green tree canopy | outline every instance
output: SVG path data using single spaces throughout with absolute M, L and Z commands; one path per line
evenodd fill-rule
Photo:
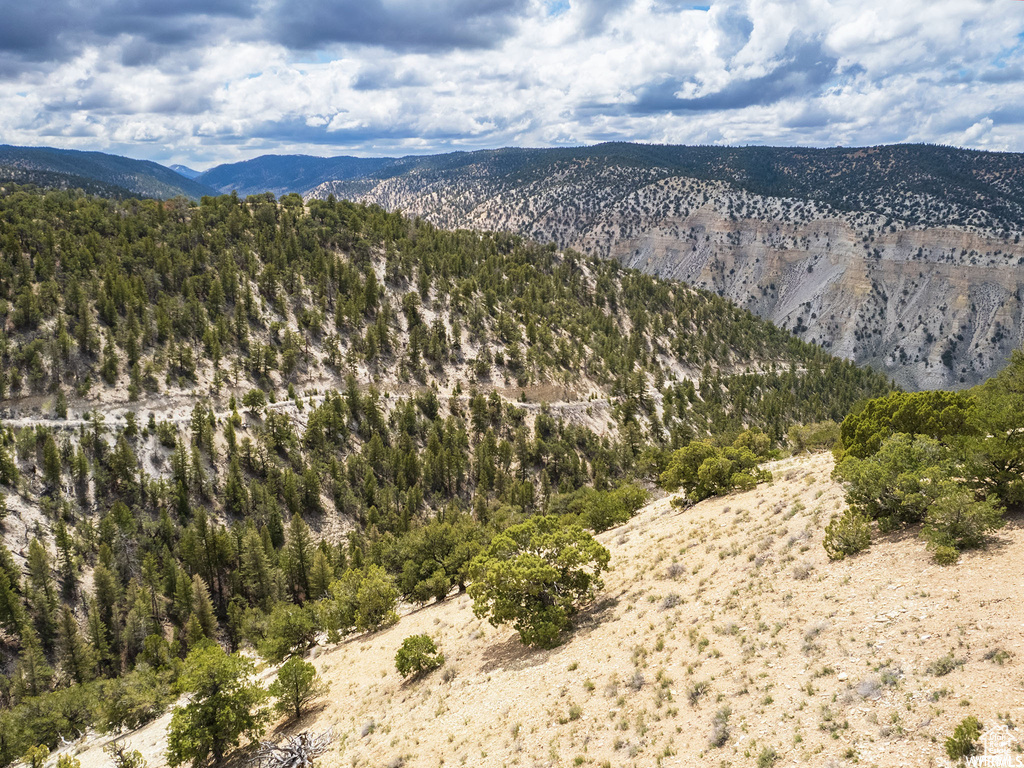
M 607 569 L 610 553 L 587 532 L 577 525 L 563 526 L 555 516 L 535 516 L 498 534 L 484 553 L 474 560 L 471 570 L 472 581 L 468 592 L 474 600 L 474 611 L 477 616 L 486 617 L 495 626 L 511 622 L 525 644 L 552 647 L 558 644 L 562 632 L 570 626 L 572 617 L 583 603 L 591 599 L 603 585 L 599 574 Z
M 329 687 L 316 673 L 315 666 L 296 656 L 287 660 L 281 667 L 275 680 L 269 688 L 269 693 L 276 698 L 275 708 L 283 714 L 294 715 L 296 720 L 301 718 L 302 710 L 308 703 L 324 695 Z
M 396 654 L 395 661 L 397 671 L 404 677 L 411 675 L 417 675 L 437 668 L 444 664 L 445 659 L 443 654 L 439 653 L 433 640 L 427 633 L 406 637 Z
M 886 438 L 895 433 L 926 436 L 936 439 L 977 433 L 973 418 L 978 402 L 971 393 L 940 391 L 910 393 L 896 392 L 887 396 L 870 400 L 860 412 L 847 415 L 840 427 L 841 449 L 837 458 L 844 456 L 866 458 L 879 450 Z
M 181 690 L 192 695 L 188 703 L 175 709 L 168 730 L 167 761 L 173 767 L 189 762 L 196 767 L 212 756 L 214 764 L 221 764 L 228 749 L 239 744 L 242 734 L 254 741 L 262 734 L 269 717 L 269 711 L 264 705 L 268 697 L 267 691 L 258 683 L 253 681 L 254 666 L 252 662 L 236 654 L 228 654 L 215 643 L 205 642 L 189 653 L 178 685 Z

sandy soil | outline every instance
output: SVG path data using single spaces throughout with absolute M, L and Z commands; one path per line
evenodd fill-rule
M 349 766 L 657 766 L 754 766 L 766 748 L 778 753 L 777 765 L 830 765 L 925 766 L 946 764 L 943 741 L 966 715 L 976 715 L 987 728 L 1024 718 L 1024 611 L 1021 606 L 1024 529 L 1017 518 L 998 533 L 988 550 L 965 555 L 956 567 L 936 567 L 914 531 L 885 538 L 857 557 L 831 564 L 820 544 L 825 523 L 843 506 L 840 488 L 830 480 L 831 456 L 819 455 L 775 463 L 775 482 L 679 511 L 665 498 L 646 507 L 629 524 L 600 536 L 613 555 L 603 594 L 563 645 L 551 651 L 524 649 L 513 632 L 476 619 L 466 595 L 410 612 L 390 629 L 318 649 L 309 656 L 332 687 L 329 696 L 299 724 L 281 723 L 271 735 L 275 740 L 302 729 L 334 728 L 335 745 L 320 761 L 322 768 Z M 403 681 L 394 669 L 394 654 L 405 636 L 428 632 L 448 658 L 445 666 L 420 680 Z M 161 767 L 165 718 L 124 737 L 143 752 L 152 768 Z M 106 764 L 97 741 L 79 754 L 84 768 Z M 710 744 L 716 714 L 729 712 L 721 747 Z M 952 652 L 951 672 L 939 675 L 933 663 Z

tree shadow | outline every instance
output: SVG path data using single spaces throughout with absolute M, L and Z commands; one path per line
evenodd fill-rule
M 1004 515 L 1004 526 L 986 533 L 984 543 L 979 547 L 961 550 L 961 556 L 973 554 L 978 555 L 1001 552 L 1013 544 L 1014 540 L 1012 536 L 1008 535 L 1011 531 L 1018 531 L 1024 529 L 1024 509 L 1008 509 Z M 924 545 L 928 542 L 921 536 L 925 527 L 923 523 L 912 523 L 885 533 L 875 532 L 873 541 L 884 541 L 888 543 L 906 544 L 916 542 Z M 855 557 L 868 553 L 869 549 L 851 556 Z
M 548 661 L 552 653 L 557 651 L 575 638 L 586 636 L 601 624 L 619 604 L 620 596 L 626 593 L 624 589 L 619 595 L 605 595 L 580 610 L 574 617 L 572 627 L 563 634 L 561 644 L 551 649 L 542 649 L 524 645 L 516 634 L 506 640 L 489 646 L 483 655 L 484 663 L 480 668 L 481 672 L 491 672 L 496 670 L 511 671 L 521 670 L 540 665 Z
M 517 634 L 501 642 L 489 645 L 483 654 L 484 663 L 480 666 L 480 672 L 488 673 L 496 670 L 509 671 L 516 671 L 530 668 L 542 664 L 548 660 L 553 650 L 535 648 L 523 644 Z
M 276 725 L 269 734 L 267 740 L 274 741 L 282 741 L 293 737 L 304 731 L 309 730 L 312 724 L 316 722 L 316 716 L 326 710 L 330 702 L 326 694 L 322 699 L 303 707 L 301 718 L 297 719 L 290 715 L 284 720 Z
M 617 595 L 603 595 L 589 605 L 583 607 L 575 616 L 570 636 L 575 636 L 582 633 L 587 633 L 607 619 L 611 611 L 619 605 L 620 597 L 625 594 L 625 590 L 621 590 Z
M 417 672 L 403 679 L 399 686 L 399 689 L 406 690 L 410 689 L 418 683 L 434 675 L 435 673 L 444 668 L 444 664 L 440 666 L 430 669 Z

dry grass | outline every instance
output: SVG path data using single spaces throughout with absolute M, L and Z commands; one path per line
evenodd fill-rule
M 329 700 L 299 727 L 335 727 L 336 745 L 321 761 L 321 766 L 625 766 L 754 765 L 765 750 L 778 752 L 778 765 L 851 764 L 890 766 L 942 764 L 942 741 L 968 713 L 993 726 L 1000 712 L 1021 720 L 1024 691 L 1020 655 L 998 650 L 1023 648 L 1019 565 L 1024 559 L 1024 531 L 1012 521 L 989 550 L 965 555 L 961 566 L 935 567 L 919 539 L 906 535 L 880 541 L 862 556 L 830 564 L 821 546 L 821 529 L 841 504 L 840 490 L 830 481 L 831 457 L 821 455 L 779 463 L 775 484 L 676 511 L 665 498 L 650 505 L 625 527 L 601 535 L 613 555 L 603 598 L 580 618 L 578 629 L 557 650 L 537 651 L 522 647 L 513 631 L 476 620 L 465 595 L 411 612 L 391 629 L 322 649 L 312 661 L 332 684 Z M 426 632 L 448 659 L 444 668 L 413 682 L 403 682 L 394 668 L 394 654 L 404 637 Z M 127 737 L 158 768 L 165 720 Z M 952 652 L 958 663 L 940 678 L 928 672 L 929 665 Z M 100 768 L 103 757 L 96 746 L 82 754 L 84 768 Z

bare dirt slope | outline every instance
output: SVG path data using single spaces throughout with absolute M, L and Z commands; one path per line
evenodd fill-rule
M 879 541 L 859 557 L 831 564 L 821 547 L 823 525 L 843 506 L 841 490 L 830 478 L 831 456 L 817 455 L 775 463 L 775 483 L 678 511 L 666 497 L 648 506 L 627 525 L 600 536 L 613 554 L 602 598 L 562 646 L 549 652 L 523 648 L 513 632 L 476 619 L 466 595 L 413 611 L 391 629 L 318 650 L 312 661 L 332 686 L 328 699 L 299 725 L 281 723 L 273 739 L 303 728 L 334 728 L 335 746 L 321 759 L 321 766 L 635 766 L 754 765 L 767 748 L 780 755 L 775 765 L 836 765 L 921 766 L 945 764 L 943 741 L 964 717 L 975 714 L 987 728 L 1024 717 L 1024 611 L 1021 606 L 1024 529 L 1016 519 L 999 532 L 988 550 L 967 555 L 954 567 L 934 566 L 922 542 L 911 533 Z M 404 637 L 425 631 L 447 655 L 446 666 L 419 681 L 403 682 L 394 669 L 394 654 Z M 160 767 L 165 719 L 125 737 L 145 754 L 152 768 Z M 102 765 L 96 744 L 81 755 L 85 768 Z

